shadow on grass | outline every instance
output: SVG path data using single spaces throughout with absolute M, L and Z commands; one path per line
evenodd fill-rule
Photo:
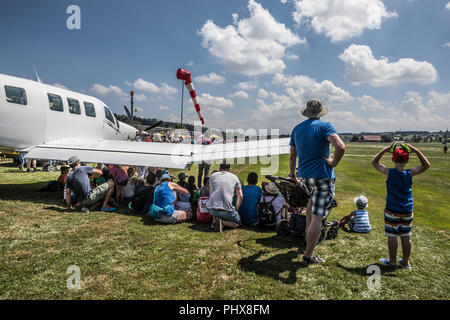
M 244 271 L 254 273 L 261 276 L 271 277 L 272 278 L 283 283 L 294 285 L 297 281 L 296 272 L 301 268 L 306 266 L 299 261 L 292 261 L 298 258 L 299 252 L 296 250 L 290 250 L 289 252 L 276 255 L 264 260 L 259 260 L 263 254 L 268 252 L 263 250 L 248 257 L 243 258 L 238 262 L 238 266 Z M 288 272 L 287 276 L 282 275 Z
M 367 269 L 369 265 L 362 267 L 356 267 L 354 268 L 346 267 L 338 263 L 336 266 L 348 272 L 358 275 L 366 277 L 372 273 L 367 273 Z M 382 275 L 390 277 L 396 277 L 396 274 L 391 274 L 397 270 L 393 268 L 390 268 L 382 264 L 378 263 L 374 264 L 373 265 L 379 266 Z
M 48 204 L 61 205 L 63 196 L 62 191 L 50 192 L 39 192 L 38 190 L 45 186 L 49 182 L 47 181 L 43 182 L 39 182 L 24 184 L 0 184 L 0 200 L 11 201 L 24 201 L 31 202 L 37 204 Z

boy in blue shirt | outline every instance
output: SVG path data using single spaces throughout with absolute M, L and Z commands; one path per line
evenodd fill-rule
M 243 196 L 243 200 L 238 212 L 241 217 L 242 224 L 251 225 L 256 225 L 258 220 L 257 205 L 261 197 L 262 193 L 262 189 L 257 185 L 258 181 L 258 175 L 254 172 L 250 172 L 247 179 L 248 185 L 243 187 L 242 188 Z
M 369 233 L 371 229 L 368 212 L 364 209 L 368 207 L 368 199 L 362 195 L 354 199 L 354 202 L 357 208 L 358 209 L 343 217 L 339 222 L 339 227 L 344 228 L 347 223 L 351 231 L 361 233 Z
M 389 258 L 380 258 L 380 262 L 390 267 L 396 268 L 397 264 L 396 260 L 398 244 L 397 238 L 400 236 L 402 245 L 402 257 L 399 261 L 399 267 L 410 269 L 409 258 L 411 250 L 411 241 L 410 237 L 412 228 L 413 210 L 412 177 L 425 171 L 430 167 L 430 163 L 426 157 L 416 148 L 408 144 L 402 144 L 398 146 L 394 144 L 384 148 L 373 158 L 372 163 L 375 169 L 387 176 L 386 184 L 387 188 L 386 205 L 384 214 L 385 218 L 385 232 L 388 237 L 388 242 Z M 409 152 L 415 152 L 422 164 L 414 168 L 405 170 L 405 167 L 409 160 Z M 393 154 L 392 159 L 394 163 L 394 168 L 389 168 L 378 162 L 382 156 L 390 150 Z

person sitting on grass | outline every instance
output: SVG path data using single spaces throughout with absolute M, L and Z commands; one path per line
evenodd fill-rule
M 183 222 L 191 219 L 193 214 L 189 211 L 175 210 L 174 204 L 176 201 L 176 194 L 179 193 L 187 195 L 190 194 L 188 190 L 171 181 L 171 177 L 169 173 L 164 173 L 161 177 L 161 183 L 156 186 L 154 192 L 154 197 L 152 206 L 150 210 L 150 215 L 152 215 L 152 210 L 153 212 L 156 207 L 156 211 L 160 211 L 160 217 L 154 217 L 155 221 L 162 223 L 169 224 L 173 224 Z
M 258 181 L 258 175 L 254 172 L 249 172 L 247 179 L 248 185 L 242 187 L 243 199 L 242 203 L 238 211 L 242 221 L 242 224 L 247 225 L 256 225 L 258 222 L 258 217 L 257 206 L 262 194 L 262 189 L 257 185 Z
M 60 191 L 64 190 L 64 189 L 66 182 L 67 177 L 70 171 L 70 167 L 66 166 L 61 166 L 61 173 L 57 180 L 53 180 L 49 181 L 47 185 L 38 191 Z
M 345 216 L 340 220 L 338 225 L 346 230 L 345 225 L 348 224 L 350 231 L 360 233 L 369 233 L 371 229 L 368 212 L 364 209 L 368 207 L 368 199 L 362 195 L 354 199 L 354 202 L 357 208 L 358 209 Z
M 109 206 L 108 203 L 114 191 L 114 181 L 109 180 L 93 189 L 91 189 L 90 182 L 90 178 L 96 178 L 103 174 L 103 171 L 87 166 L 81 166 L 80 158 L 73 156 L 69 158 L 68 162 L 72 170 L 68 176 L 66 182 L 66 200 L 67 208 L 70 209 L 74 206 L 78 208 L 81 207 L 83 212 L 89 212 L 89 207 L 95 207 L 97 203 L 102 203 L 101 211 L 112 212 L 110 211 L 115 211 L 115 208 Z
M 126 185 L 129 179 L 125 168 L 124 168 L 120 165 L 112 165 L 114 166 L 110 169 L 110 173 L 113 178 L 115 185 L 116 190 L 116 194 L 115 199 L 116 203 L 123 202 L 124 200 L 124 194 L 123 189 Z
M 400 146 L 392 145 L 384 148 L 373 158 L 372 163 L 375 169 L 387 176 L 386 184 L 387 188 L 386 204 L 384 212 L 385 228 L 385 233 L 388 238 L 388 244 L 389 258 L 380 258 L 380 262 L 390 267 L 396 268 L 397 264 L 396 260 L 398 245 L 397 237 L 400 236 L 402 245 L 402 257 L 399 261 L 399 268 L 411 268 L 409 261 L 412 246 L 410 237 L 411 235 L 413 216 L 413 206 L 412 177 L 422 173 L 430 167 L 430 163 L 426 157 L 416 148 L 408 144 L 401 144 Z M 378 162 L 387 151 L 393 152 L 392 159 L 394 163 L 394 168 L 389 168 Z M 409 152 L 415 152 L 421 163 L 419 166 L 409 169 L 404 170 L 409 160 Z
M 187 183 L 185 186 L 185 188 L 189 191 L 190 195 L 190 200 L 188 201 L 192 201 L 194 197 L 194 193 L 199 190 L 198 189 L 195 183 L 195 176 L 189 176 L 188 179 Z
M 260 207 L 264 203 L 271 204 L 273 209 L 273 213 L 275 214 L 277 224 L 281 219 L 287 219 L 287 210 L 288 206 L 284 198 L 280 196 L 278 187 L 272 182 L 270 183 L 266 182 L 262 184 L 263 190 L 263 194 L 260 200 Z
M 186 195 L 182 193 L 178 192 L 177 191 L 177 196 L 176 209 L 178 210 L 187 211 L 191 210 L 190 195 L 190 193 Z M 184 172 L 181 172 L 178 176 L 179 180 L 178 185 L 183 188 L 187 189 L 187 185 L 188 183 L 184 180 L 188 177 L 187 176 Z
M 219 167 L 219 171 L 212 174 L 209 179 L 210 192 L 210 196 L 206 205 L 207 209 L 212 216 L 216 232 L 222 232 L 224 226 L 231 228 L 238 228 L 241 224 L 241 220 L 237 211 L 241 205 L 243 197 L 241 184 L 237 176 L 230 172 L 230 163 L 221 163 Z M 236 195 L 236 206 L 233 205 L 233 196 Z

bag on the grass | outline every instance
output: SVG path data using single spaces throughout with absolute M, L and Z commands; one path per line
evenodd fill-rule
M 275 223 L 276 221 L 276 213 L 272 203 L 276 198 L 276 196 L 273 196 L 273 198 L 270 202 L 266 202 L 264 195 L 262 198 L 263 202 L 258 202 L 257 206 L 258 214 L 258 218 L 259 224 L 263 225 Z
M 197 201 L 198 205 L 197 206 L 197 213 L 196 211 L 197 216 L 197 220 L 202 223 L 211 223 L 213 220 L 213 218 L 206 208 L 206 204 L 209 198 L 208 196 L 202 196 L 204 197 L 199 197 Z

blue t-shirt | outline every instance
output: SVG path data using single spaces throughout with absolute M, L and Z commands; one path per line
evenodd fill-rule
M 323 158 L 329 158 L 330 154 L 330 150 L 328 138 L 330 135 L 338 133 L 330 123 L 322 121 L 318 119 L 308 119 L 297 125 L 293 130 L 291 137 L 290 146 L 294 146 L 296 148 L 298 160 L 298 176 L 304 178 L 334 178 L 334 168 L 329 166 Z
M 371 229 L 368 212 L 363 209 L 359 209 L 355 211 L 353 231 L 361 233 L 368 233 Z
M 387 188 L 386 205 L 386 209 L 393 212 L 400 213 L 409 213 L 413 212 L 413 205 L 412 182 L 412 175 L 410 170 L 399 171 L 394 168 L 390 168 L 386 182 Z
M 262 190 L 259 186 L 253 185 L 248 185 L 243 187 L 242 188 L 243 196 L 243 200 L 241 205 L 239 209 L 239 214 L 241 218 L 243 224 L 255 224 L 258 219 L 257 209 L 257 205 L 262 194 Z
M 70 172 L 67 178 L 66 182 L 67 188 L 71 188 L 71 202 L 75 204 L 82 201 L 86 199 L 90 196 L 92 190 L 91 189 L 90 181 L 89 177 L 93 172 L 93 168 L 88 166 L 81 166 Z
M 173 203 L 175 202 L 176 197 L 174 191 L 170 188 L 169 183 L 170 182 L 162 182 L 155 188 L 154 195 L 154 201 L 153 203 L 157 206 L 164 209 L 163 214 L 165 214 L 169 216 L 173 215 L 174 211 L 174 207 Z

